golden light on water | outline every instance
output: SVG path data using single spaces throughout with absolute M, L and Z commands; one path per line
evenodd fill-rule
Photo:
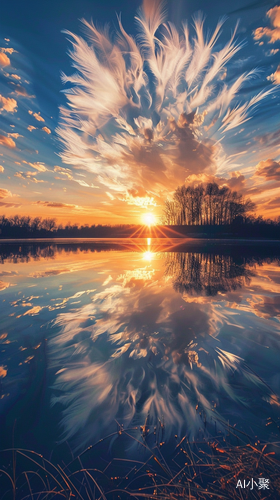
M 142 219 L 145 225 L 149 226 L 157 224 L 156 223 L 156 218 L 154 214 L 149 212 L 146 212 L 142 217 Z
M 154 253 L 150 251 L 146 251 L 145 253 L 144 251 L 143 258 L 143 259 L 149 262 L 151 262 L 152 261 L 154 257 Z

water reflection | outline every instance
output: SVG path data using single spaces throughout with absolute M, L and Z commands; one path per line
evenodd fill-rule
M 13 370 L 11 362 L 3 363 L 0 379 L 8 386 L 19 377 L 19 367 L 34 362 L 33 370 L 38 370 L 41 361 L 36 361 L 39 331 L 48 339 L 46 353 L 51 391 L 52 411 L 59 414 L 62 428 L 60 439 L 72 439 L 73 446 L 84 447 L 115 428 L 115 419 L 126 426 L 143 424 L 148 419 L 150 427 L 164 422 L 166 440 L 171 433 L 186 433 L 190 439 L 197 436 L 202 428 L 204 435 L 217 433 L 229 419 L 245 432 L 252 426 L 256 429 L 278 406 L 279 386 L 278 365 L 279 347 L 280 277 L 277 245 L 258 248 L 252 245 L 243 248 L 206 242 L 189 242 L 187 247 L 169 242 L 162 243 L 151 240 L 134 243 L 80 243 L 68 245 L 49 243 L 6 247 L 2 253 L 6 266 L 2 274 L 14 287 L 8 288 L 10 295 L 9 334 L 3 340 L 10 361 L 16 345 L 17 368 Z M 32 339 L 27 351 L 19 350 L 24 338 Z M 37 290 L 32 295 L 23 293 L 27 284 Z M 19 254 L 24 254 L 25 265 L 21 267 Z M 20 360 L 25 352 L 33 361 Z
M 223 293 L 250 285 L 250 279 L 253 275 L 252 270 L 248 269 L 247 265 L 244 261 L 240 263 L 236 261 L 232 255 L 193 253 L 171 252 L 166 255 L 166 264 L 165 275 L 172 278 L 174 290 L 182 294 L 186 293 L 199 295 L 214 296 L 219 292 Z
M 164 421 L 166 426 L 166 438 L 173 432 L 186 433 L 190 439 L 197 436 L 199 429 L 204 428 L 204 434 L 216 432 L 226 422 L 225 413 L 233 414 L 242 421 L 250 418 L 250 412 L 262 407 L 262 417 L 270 403 L 278 405 L 278 399 L 274 392 L 248 365 L 243 357 L 249 349 L 254 350 L 246 337 L 261 330 L 258 319 L 249 315 L 233 317 L 232 312 L 210 301 L 192 301 L 187 294 L 214 296 L 219 292 L 225 293 L 250 285 L 250 278 L 255 275 L 244 263 L 239 264 L 230 256 L 189 253 L 168 253 L 165 263 L 165 271 L 158 275 L 154 269 L 140 268 L 120 274 L 103 291 L 96 294 L 93 303 L 73 312 L 60 314 L 55 321 L 61 332 L 51 342 L 51 355 L 56 370 L 55 393 L 52 404 L 60 403 L 64 406 L 63 417 L 64 439 L 79 435 L 79 443 L 83 446 L 91 439 L 108 432 L 115 419 L 125 425 L 144 423 L 148 414 L 150 426 L 156 426 L 159 421 Z M 231 330 L 231 341 L 219 338 L 220 331 L 227 328 Z M 270 336 L 278 335 L 278 325 L 269 325 Z M 146 259 L 147 249 L 143 254 L 145 259 L 153 265 L 153 259 Z M 243 346 L 237 345 L 242 338 Z M 266 346 L 271 341 L 266 337 Z

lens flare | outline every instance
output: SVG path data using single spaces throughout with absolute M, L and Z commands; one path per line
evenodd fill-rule
M 154 214 L 152 213 L 145 213 L 142 218 L 145 225 L 149 226 L 157 224 L 156 223 L 156 218 Z
M 143 260 L 150 262 L 154 259 L 154 253 L 150 251 L 145 251 L 147 252 L 144 252 L 143 256 Z

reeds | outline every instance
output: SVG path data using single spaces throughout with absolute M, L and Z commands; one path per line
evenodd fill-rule
M 280 442 L 263 443 L 259 441 L 253 443 L 243 434 L 239 434 L 231 428 L 227 437 L 220 435 L 211 439 L 191 442 L 185 436 L 180 440 L 175 436 L 178 442 L 172 446 L 158 441 L 158 429 L 149 429 L 145 422 L 145 428 L 125 430 L 119 425 L 118 430 L 85 450 L 66 464 L 48 460 L 35 451 L 17 448 L 1 450 L 0 485 L 0 500 L 25 500 L 78 499 L 82 500 L 171 499 L 184 499 L 188 500 L 205 499 L 280 499 Z M 109 460 L 102 457 L 101 448 L 106 441 L 114 440 L 120 455 Z M 122 458 L 128 454 L 125 450 L 128 444 L 137 446 L 137 457 L 133 458 Z M 269 480 L 268 489 L 259 489 L 260 478 Z M 239 480 L 244 487 L 237 487 Z

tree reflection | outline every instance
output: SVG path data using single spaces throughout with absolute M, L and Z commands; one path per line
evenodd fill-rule
M 223 416 L 224 412 L 240 413 L 245 422 L 250 418 L 251 408 L 263 414 L 271 410 L 270 401 L 278 405 L 278 400 L 273 400 L 271 390 L 247 365 L 243 357 L 247 348 L 242 316 L 237 313 L 233 321 L 231 308 L 229 313 L 211 300 L 201 302 L 192 301 L 174 292 L 171 282 L 164 276 L 144 267 L 122 272 L 115 280 L 110 280 L 100 292 L 96 293 L 90 304 L 57 315 L 54 326 L 58 330 L 49 343 L 49 352 L 54 373 L 52 405 L 57 403 L 63 407 L 62 425 L 64 429 L 63 439 L 74 439 L 78 447 L 87 445 L 89 441 L 111 432 L 117 419 L 126 428 L 131 425 L 143 425 L 148 417 L 151 428 L 164 420 L 165 424 L 165 440 L 173 433 L 188 435 L 189 439 L 195 438 L 203 424 L 205 434 L 222 430 L 225 421 Z M 222 276 L 223 289 L 231 289 L 249 278 L 244 264 L 240 266 L 233 257 L 216 255 L 209 258 L 204 254 L 193 253 L 172 254 L 170 261 L 174 272 L 178 268 L 182 275 L 186 266 L 191 276 L 186 283 L 196 284 L 196 291 L 209 290 L 210 281 L 212 293 L 218 290 L 218 283 Z M 259 332 L 259 319 L 250 312 L 246 320 L 248 332 Z M 219 337 L 222 328 L 230 328 L 232 342 Z M 278 326 L 273 323 L 269 328 L 277 330 Z M 243 335 L 241 346 L 238 335 Z M 269 334 L 266 330 L 266 346 Z
M 226 255 L 210 253 L 198 253 L 190 252 L 186 253 L 178 252 L 179 253 L 171 252 L 166 254 L 165 271 L 165 276 L 172 277 L 174 290 L 182 294 L 186 292 L 190 295 L 196 294 L 197 295 L 214 296 L 219 292 L 223 293 L 237 289 L 250 284 L 250 279 L 254 273 L 248 268 L 245 260 L 241 263 L 236 262 L 232 255 Z

